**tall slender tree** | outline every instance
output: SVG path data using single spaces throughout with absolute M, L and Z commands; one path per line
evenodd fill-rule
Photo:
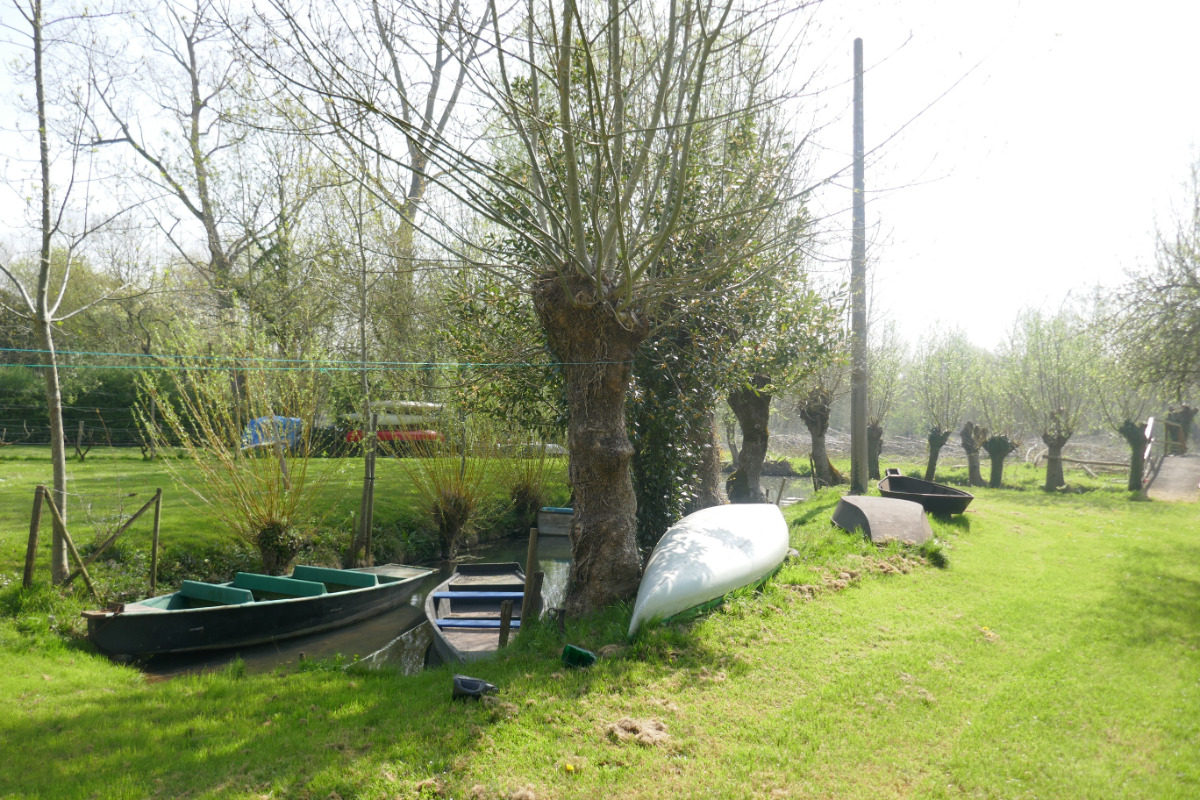
M 23 109 L 37 124 L 31 131 L 37 150 L 36 169 L 30 181 L 35 199 L 30 203 L 37 243 L 32 281 L 23 280 L 11 262 L 0 262 L 0 270 L 20 302 L 5 311 L 25 319 L 33 330 L 44 380 L 51 434 L 52 496 L 64 522 L 67 514 L 67 481 L 62 396 L 55 331 L 59 324 L 112 295 L 111 290 L 72 309 L 63 305 L 72 273 L 88 237 L 112 223 L 121 213 L 108 208 L 98 213 L 89 201 L 93 182 L 88 179 L 91 153 L 86 144 L 84 119 L 92 97 L 78 87 L 78 77 L 70 70 L 79 63 L 79 54 L 71 51 L 70 35 L 81 19 L 71 11 L 39 0 L 12 0 L 20 22 L 6 28 L 28 59 L 17 67 L 17 78 L 33 86 L 33 106 Z M 50 572 L 55 583 L 65 578 L 68 564 L 64 529 L 55 521 Z

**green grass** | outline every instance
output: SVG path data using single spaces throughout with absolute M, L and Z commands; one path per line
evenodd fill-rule
M 1013 471 L 1014 489 L 980 490 L 967 516 L 933 523 L 949 565 L 936 570 L 898 547 L 880 552 L 828 524 L 838 493 L 828 490 L 788 510 L 794 547 L 800 552 L 762 593 L 741 592 L 716 612 L 624 642 L 627 607 L 568 625 L 566 641 L 594 650 L 613 643 L 626 649 L 586 670 L 565 670 L 556 658 L 563 644 L 551 624 L 528 629 L 505 657 L 466 670 L 502 687 L 493 703 L 452 703 L 448 667 L 411 677 L 317 663 L 299 671 L 247 677 L 236 665 L 225 672 L 155 683 L 93 655 L 45 619 L 65 610 L 48 588 L 21 602 L 14 586 L 0 590 L 0 796 L 28 798 L 259 797 L 714 798 L 1188 798 L 1200 795 L 1200 509 L 1189 505 L 1132 502 L 1106 480 L 1078 480 L 1079 493 L 1047 494 L 1031 487 L 1038 475 Z M 646 731 L 644 745 L 615 733 L 622 719 Z
M 157 487 L 164 489 L 160 545 L 169 553 L 209 554 L 234 543 L 234 536 L 214 521 L 198 498 L 184 485 L 177 483 L 162 463 L 143 460 L 139 451 L 131 449 L 93 450 L 84 462 L 68 459 L 68 526 L 79 548 L 105 538 L 115 521 L 134 512 L 152 498 Z M 46 447 L 0 447 L 0 575 L 23 567 L 35 486 L 52 483 L 48 452 Z M 362 459 L 312 459 L 309 477 L 319 473 L 318 501 L 306 526 L 319 534 L 317 539 L 341 547 L 348 546 L 362 490 Z M 375 529 L 413 528 L 426 524 L 417 510 L 420 498 L 404 463 L 391 457 L 377 460 Z M 146 513 L 122 538 L 119 550 L 127 559 L 136 553 L 143 561 L 149 553 L 152 516 Z M 41 569 L 49 561 L 50 523 L 48 511 L 43 515 L 38 564 Z M 486 506 L 484 525 L 497 524 L 505 501 L 499 488 Z M 562 503 L 568 495 L 563 476 L 553 472 L 549 487 L 551 502 Z M 188 484 L 199 485 L 185 460 L 177 462 Z

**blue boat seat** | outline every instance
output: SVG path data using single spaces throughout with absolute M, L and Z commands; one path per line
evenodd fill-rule
M 255 602 L 251 592 L 247 589 L 188 580 L 183 580 L 178 594 L 190 600 L 195 600 L 214 605 L 236 605 Z
M 442 628 L 490 629 L 499 629 L 501 626 L 501 621 L 497 619 L 459 619 L 445 618 L 436 620 L 437 627 Z M 520 628 L 520 619 L 513 619 L 511 622 L 511 628 Z
M 435 600 L 445 599 L 456 600 L 522 600 L 525 593 L 516 591 L 440 591 L 433 594 Z

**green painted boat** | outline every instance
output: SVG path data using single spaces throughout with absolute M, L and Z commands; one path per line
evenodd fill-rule
M 274 576 L 240 572 L 228 583 L 217 584 L 185 580 L 178 591 L 101 611 L 85 611 L 89 638 L 98 649 L 112 656 L 139 656 L 244 647 L 337 628 L 380 614 L 407 601 L 432 570 L 404 565 L 387 565 L 346 570 L 303 565 L 295 567 L 292 576 Z

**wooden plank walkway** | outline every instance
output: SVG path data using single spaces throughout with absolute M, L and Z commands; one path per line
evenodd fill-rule
M 1147 489 L 1148 496 L 1154 500 L 1181 502 L 1200 502 L 1200 455 L 1193 454 L 1178 456 L 1169 456 L 1164 459 L 1161 468 Z

